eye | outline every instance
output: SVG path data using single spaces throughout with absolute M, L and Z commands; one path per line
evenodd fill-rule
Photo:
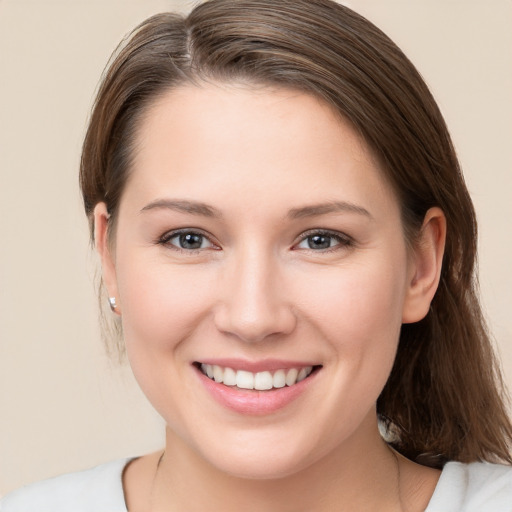
M 179 250 L 186 251 L 194 251 L 216 247 L 209 239 L 207 236 L 200 232 L 189 230 L 182 230 L 166 233 L 158 242 L 163 245 L 169 245 Z
M 338 246 L 347 246 L 351 245 L 351 239 L 347 236 L 340 233 L 328 231 L 320 231 L 312 231 L 305 233 L 301 236 L 301 241 L 296 246 L 295 248 L 318 251 L 325 251 L 336 248 Z

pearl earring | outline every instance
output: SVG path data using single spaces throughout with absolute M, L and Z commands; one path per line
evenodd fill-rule
M 109 297 L 108 301 L 111 309 L 114 312 L 116 312 L 117 305 L 116 302 L 116 298 L 114 297 Z

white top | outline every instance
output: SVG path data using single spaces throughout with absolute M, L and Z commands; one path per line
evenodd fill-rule
M 127 512 L 122 485 L 122 472 L 130 459 L 122 459 L 95 467 L 85 471 L 65 475 L 29 485 L 10 494 L 0 501 L 0 512 Z M 435 491 L 425 512 L 512 512 L 512 467 L 485 463 L 464 464 L 455 462 L 451 462 L 445 465 Z

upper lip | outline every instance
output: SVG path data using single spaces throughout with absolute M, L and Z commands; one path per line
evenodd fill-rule
M 276 371 L 282 369 L 286 370 L 287 369 L 319 366 L 317 363 L 309 361 L 299 361 L 276 359 L 266 359 L 257 361 L 235 358 L 207 358 L 196 361 L 199 364 L 207 364 L 219 366 L 225 368 L 230 368 L 238 370 L 243 370 L 254 373 L 265 371 Z

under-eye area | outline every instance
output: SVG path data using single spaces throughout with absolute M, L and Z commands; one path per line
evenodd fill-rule
M 321 365 L 281 369 L 270 371 L 253 372 L 215 365 L 196 362 L 194 364 L 204 375 L 218 383 L 228 386 L 246 390 L 267 391 L 292 386 L 304 380 L 321 369 Z

